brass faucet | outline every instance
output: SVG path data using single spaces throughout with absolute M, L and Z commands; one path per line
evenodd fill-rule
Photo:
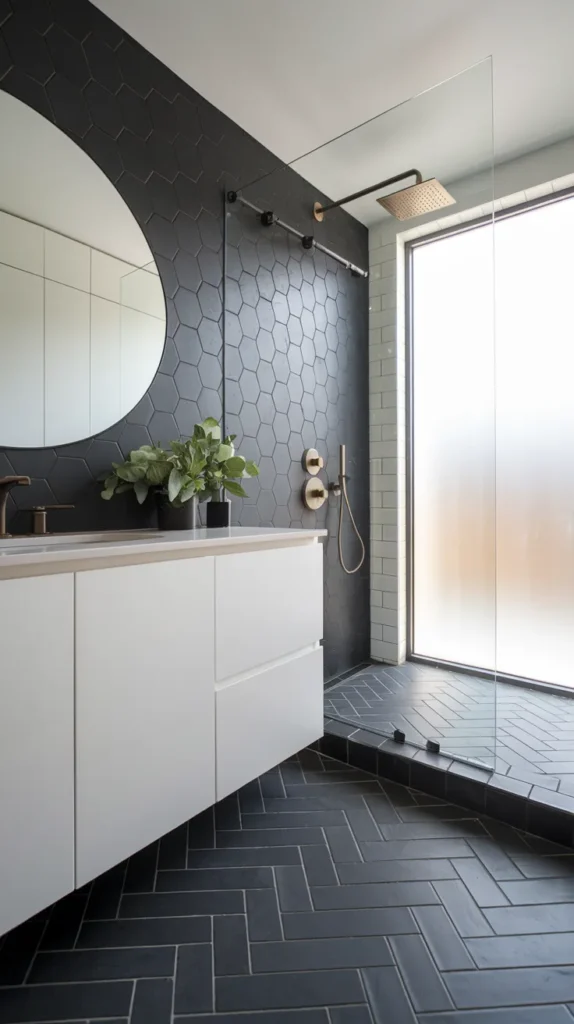
M 70 504 L 53 504 L 55 505 L 38 506 L 32 507 L 33 519 L 32 529 L 33 535 L 45 535 L 48 533 L 47 526 L 47 511 L 54 509 L 74 509 L 76 505 Z
M 6 530 L 6 509 L 8 493 L 11 488 L 18 485 L 31 485 L 31 480 L 29 476 L 6 476 L 0 478 L 0 538 L 5 538 L 10 537 Z

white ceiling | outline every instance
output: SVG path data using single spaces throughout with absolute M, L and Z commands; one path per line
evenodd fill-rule
M 494 70 L 495 158 L 499 163 L 574 134 L 574 61 L 571 54 L 574 35 L 574 3 L 570 0 L 420 0 L 330 0 L 95 0 L 97 5 L 204 96 L 285 161 L 290 161 L 374 116 L 455 75 L 492 54 Z M 400 138 L 391 145 L 382 121 L 376 151 L 372 147 L 372 135 L 357 136 L 345 160 L 339 146 L 331 146 L 315 164 L 307 163 L 304 174 L 335 198 L 376 181 L 380 165 L 383 177 L 416 162 L 426 176 L 441 175 L 445 181 L 476 170 L 477 154 L 484 149 L 485 83 L 469 97 L 436 92 L 425 131 L 418 130 L 413 148 L 412 117 L 401 122 Z M 351 207 L 350 211 L 369 221 L 370 216 Z M 393 150 L 389 166 L 383 156 Z M 452 103 L 459 103 L 456 115 L 452 114 Z

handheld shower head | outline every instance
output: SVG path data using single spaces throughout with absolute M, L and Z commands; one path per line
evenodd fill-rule
M 366 549 L 356 524 L 351 508 L 347 491 L 346 458 L 346 446 L 341 443 L 339 451 L 339 476 L 337 484 L 332 484 L 330 489 L 340 500 L 338 530 L 338 545 L 339 561 L 344 572 L 349 575 L 356 573 L 363 565 L 366 553 Z M 343 551 L 343 516 L 345 503 L 346 504 L 351 524 L 360 546 L 361 554 L 357 565 L 350 570 L 345 563 Z

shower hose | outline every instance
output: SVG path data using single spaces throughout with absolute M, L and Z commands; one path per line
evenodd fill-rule
M 365 546 L 358 529 L 352 512 L 348 497 L 345 474 L 341 472 L 340 479 L 340 485 L 341 489 L 340 502 L 338 532 L 338 550 L 340 563 L 345 573 L 350 575 L 356 573 L 362 567 L 365 557 Z M 342 534 L 344 506 L 346 504 L 353 529 L 359 541 L 361 548 L 361 555 L 358 564 L 353 568 L 348 568 L 345 564 L 343 552 Z

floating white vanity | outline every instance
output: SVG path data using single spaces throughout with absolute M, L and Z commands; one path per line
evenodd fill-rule
M 210 531 L 56 536 L 28 541 L 0 540 L 0 934 L 129 856 L 318 738 L 323 732 L 322 589 L 323 530 L 231 529 Z

